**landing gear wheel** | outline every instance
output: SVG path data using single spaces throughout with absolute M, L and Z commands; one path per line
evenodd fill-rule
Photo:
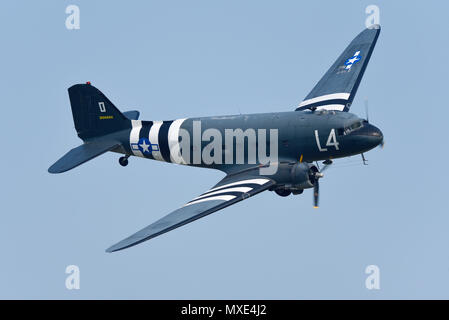
M 291 191 L 287 189 L 277 189 L 276 188 L 275 193 L 278 195 L 282 197 L 286 197 L 290 195 L 291 193 Z
M 124 167 L 128 165 L 128 157 L 124 156 L 122 157 L 120 157 L 119 160 L 119 164 Z

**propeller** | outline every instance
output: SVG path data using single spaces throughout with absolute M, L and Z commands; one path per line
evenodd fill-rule
M 317 162 L 318 171 L 314 173 L 315 183 L 314 182 L 313 192 L 314 208 L 318 208 L 319 206 L 319 179 L 325 176 L 324 175 L 322 172 L 323 172 L 333 163 L 332 160 L 329 159 L 325 161 L 324 160 L 322 169 L 319 169 L 318 163 Z
M 365 108 L 366 120 L 369 124 L 369 111 L 368 98 L 365 98 L 364 102 Z M 384 140 L 383 139 L 379 146 L 382 150 L 383 149 L 385 144 Z
M 314 208 L 318 208 L 319 206 L 319 180 L 316 180 L 315 184 L 314 185 L 314 195 L 313 193 L 314 199 Z

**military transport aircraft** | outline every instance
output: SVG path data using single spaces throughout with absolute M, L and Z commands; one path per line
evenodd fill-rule
M 124 154 L 118 161 L 123 166 L 127 166 L 130 155 L 168 162 L 217 169 L 227 175 L 213 187 L 176 210 L 106 250 L 112 252 L 127 248 L 165 233 L 266 190 L 273 191 L 280 196 L 298 195 L 308 188 L 314 188 L 314 206 L 318 206 L 319 181 L 323 176 L 322 171 L 332 163 L 332 159 L 361 154 L 383 143 L 383 133 L 368 121 L 348 112 L 372 53 L 380 32 L 380 25 L 374 25 L 360 33 L 347 47 L 321 79 L 294 111 L 257 114 L 178 119 L 171 121 L 140 121 L 138 111 L 120 112 L 109 99 L 89 82 L 72 86 L 68 90 L 77 135 L 85 142 L 70 151 L 49 168 L 49 173 L 63 173 L 108 151 Z M 323 161 L 321 169 L 317 161 Z

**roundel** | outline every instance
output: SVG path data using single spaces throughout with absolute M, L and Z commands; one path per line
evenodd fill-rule
M 140 138 L 138 142 L 138 147 L 140 151 L 144 154 L 151 153 L 152 149 L 151 148 L 151 144 L 148 138 Z

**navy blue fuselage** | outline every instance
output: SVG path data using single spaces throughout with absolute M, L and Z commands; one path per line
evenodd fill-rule
M 126 154 L 164 161 L 219 169 L 227 172 L 232 167 L 239 166 L 257 165 L 261 163 L 257 157 L 252 159 L 248 156 L 252 151 L 258 153 L 261 146 L 266 143 L 263 150 L 266 154 L 270 154 L 270 144 L 274 142 L 270 130 L 277 130 L 277 155 L 280 162 L 293 162 L 301 160 L 307 162 L 345 157 L 363 153 L 379 145 L 383 139 L 382 133 L 379 129 L 353 114 L 346 112 L 322 110 L 314 112 L 306 111 L 299 111 L 257 114 L 191 118 L 168 121 L 146 121 L 132 120 L 132 128 L 121 132 L 120 137 L 123 148 L 114 151 Z M 204 136 L 211 128 L 217 135 L 222 137 L 220 142 L 215 141 L 216 145 L 222 146 L 221 150 L 217 148 L 211 152 L 222 152 L 221 156 L 214 155 L 215 162 L 211 163 L 203 160 L 203 155 L 207 146 L 213 142 L 216 137 Z M 225 153 L 229 151 L 229 146 L 225 144 L 227 133 L 231 132 L 243 134 L 244 138 L 243 142 L 233 135 L 232 144 L 233 155 L 227 159 Z M 238 161 L 236 152 L 237 148 L 242 148 L 244 156 L 243 163 Z M 182 130 L 187 133 L 189 141 L 182 143 Z M 266 139 L 261 140 L 259 134 L 261 130 L 265 132 Z M 256 136 L 255 147 L 250 144 L 255 142 L 249 138 Z M 197 144 L 200 150 L 195 150 L 195 136 Z M 194 158 L 195 153 L 200 156 Z

